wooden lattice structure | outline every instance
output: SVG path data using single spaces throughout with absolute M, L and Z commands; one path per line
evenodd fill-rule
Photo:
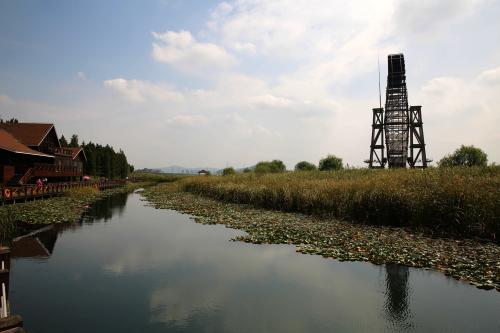
M 399 168 L 409 166 L 413 168 L 418 167 L 426 168 L 428 160 L 426 156 L 422 117 L 421 106 L 413 106 L 409 107 L 406 80 L 406 74 L 404 56 L 403 54 L 392 54 L 388 56 L 388 70 L 385 109 L 381 108 L 377 108 L 373 109 L 372 132 L 370 150 L 370 157 L 367 161 L 370 168 L 384 168 L 387 162 L 389 168 Z

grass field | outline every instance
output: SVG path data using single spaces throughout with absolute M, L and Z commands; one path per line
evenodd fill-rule
M 470 168 L 431 168 L 424 170 L 373 170 L 365 169 L 324 172 L 317 171 L 259 175 L 254 173 L 233 175 L 224 177 L 211 176 L 189 177 L 181 180 L 179 185 L 185 191 L 228 202 L 250 204 L 260 207 L 278 210 L 324 215 L 340 219 L 377 225 L 391 225 L 423 229 L 439 235 L 447 235 L 485 238 L 497 242 L 500 235 L 500 167 Z

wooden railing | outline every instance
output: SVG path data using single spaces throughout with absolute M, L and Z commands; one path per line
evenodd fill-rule
M 76 188 L 93 187 L 102 190 L 124 186 L 126 184 L 126 180 L 110 180 L 106 181 L 102 181 L 92 182 L 88 181 L 49 183 L 41 186 L 33 185 L 27 185 L 11 187 L 6 186 L 0 188 L 0 202 L 14 202 L 19 199 L 26 199 L 49 196 L 63 193 L 71 189 Z
M 34 170 L 33 168 L 29 168 L 24 175 L 20 178 L 19 183 L 20 184 L 24 184 L 28 183 L 31 178 L 33 174 Z
M 75 166 L 52 164 L 47 164 L 35 163 L 33 169 L 33 173 L 31 177 L 62 177 L 81 176 L 83 170 L 82 166 Z

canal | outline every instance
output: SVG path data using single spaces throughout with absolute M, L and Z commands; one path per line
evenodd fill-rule
M 139 193 L 118 195 L 97 203 L 81 222 L 61 228 L 55 228 L 23 240 L 23 246 L 13 246 L 10 297 L 12 313 L 22 315 L 26 330 L 33 333 L 50 332 L 480 332 L 500 332 L 500 292 L 480 290 L 436 272 L 397 266 L 380 266 L 358 262 L 341 262 L 316 256 L 297 254 L 291 245 L 257 245 L 229 241 L 242 232 L 223 227 L 197 224 L 189 216 L 168 210 L 158 210 L 146 205 Z

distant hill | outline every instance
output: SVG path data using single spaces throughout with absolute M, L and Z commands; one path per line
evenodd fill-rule
M 222 174 L 222 167 L 221 169 L 206 167 L 191 167 L 177 166 L 173 165 L 175 166 L 171 166 L 159 168 L 146 168 L 135 171 L 140 172 L 149 172 L 158 173 L 181 174 L 197 174 L 201 170 L 206 170 L 213 174 Z M 244 169 L 247 169 L 244 167 L 239 168 L 235 168 L 236 172 L 243 172 Z M 254 166 L 248 168 L 253 169 Z
M 167 167 L 160 168 L 156 169 L 159 170 L 164 173 L 185 174 L 196 174 L 201 170 L 206 170 L 213 174 L 217 174 L 222 169 L 203 167 L 193 167 L 173 166 L 169 166 Z

